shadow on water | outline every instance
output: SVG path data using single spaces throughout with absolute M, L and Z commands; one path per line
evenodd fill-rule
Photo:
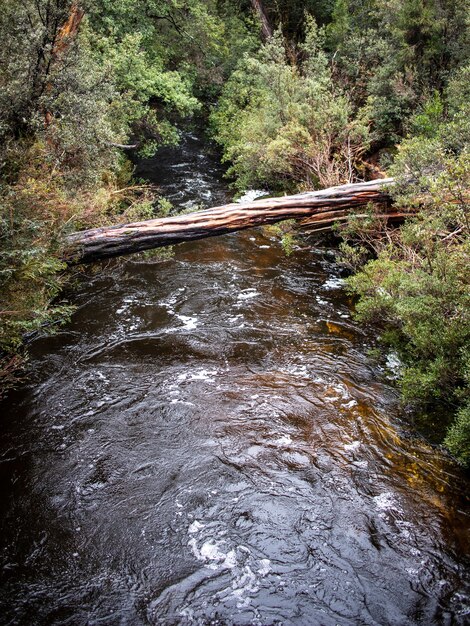
M 37 340 L 32 347 L 33 381 L 10 396 L 2 406 L 1 470 L 2 474 L 2 624 L 129 625 L 223 624 L 348 625 L 468 624 L 468 480 L 443 455 L 420 440 L 405 436 L 395 390 L 367 356 L 375 333 L 353 322 L 332 251 L 326 248 L 305 249 L 286 259 L 278 243 L 257 230 L 180 246 L 170 262 L 150 262 L 131 258 L 83 284 L 73 297 L 78 308 L 70 325 L 59 337 Z M 167 163 L 151 159 L 140 166 L 140 175 L 152 176 L 178 205 L 206 198 L 214 205 L 228 196 L 217 166 L 195 136 L 186 138 L 181 150 L 167 153 Z

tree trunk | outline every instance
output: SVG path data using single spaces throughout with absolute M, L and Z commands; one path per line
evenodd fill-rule
M 344 221 L 349 213 L 360 207 L 365 207 L 369 202 L 385 204 L 382 216 L 393 219 L 404 216 L 389 209 L 390 199 L 385 189 L 394 183 L 392 178 L 381 180 L 355 184 L 350 184 L 313 192 L 275 198 L 263 199 L 243 204 L 234 203 L 205 210 L 172 217 L 155 219 L 122 225 L 97 228 L 70 234 L 67 239 L 68 247 L 65 259 L 69 264 L 93 262 L 99 260 L 232 232 L 262 225 L 271 224 L 288 219 L 298 220 L 301 226 L 328 228 L 338 221 Z
M 80 8 L 76 2 L 72 2 L 67 19 L 59 29 L 53 36 L 51 42 L 51 49 L 46 71 L 46 82 L 44 86 L 44 90 L 47 94 L 51 89 L 51 85 L 48 78 L 52 68 L 56 64 L 63 58 L 76 37 L 78 33 L 80 25 L 84 16 L 84 11 Z M 53 116 L 51 112 L 46 110 L 44 113 L 44 123 L 46 130 L 52 124 Z M 46 141 L 51 142 L 50 137 Z
M 273 29 L 267 15 L 261 0 L 251 0 L 252 7 L 259 17 L 261 23 L 261 27 L 262 37 L 265 42 L 272 37 L 273 33 Z

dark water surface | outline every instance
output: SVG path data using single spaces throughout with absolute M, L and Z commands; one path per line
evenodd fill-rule
M 37 340 L 32 347 L 33 380 L 2 404 L 1 468 L 2 472 L 2 582 L 0 620 L 2 624 L 121 625 L 159 624 L 313 625 L 466 624 L 469 618 L 469 554 L 467 480 L 437 451 L 409 436 L 401 419 L 395 391 L 367 355 L 375 334 L 353 322 L 331 249 L 307 248 L 286 259 L 278 243 L 260 230 L 247 232 L 180 246 L 173 260 L 162 262 L 133 259 L 86 280 L 72 299 L 79 306 L 71 324 L 56 338 Z M 165 172 L 153 160 L 142 165 L 140 173 L 155 176 L 177 204 L 190 203 L 201 197 L 210 205 L 223 200 L 226 192 L 218 166 L 204 152 L 197 137 L 188 137 L 181 151 L 168 152 Z

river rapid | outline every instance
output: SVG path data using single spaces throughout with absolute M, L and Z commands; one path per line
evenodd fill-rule
M 376 341 L 375 330 L 355 324 L 332 248 L 310 244 L 286 258 L 278 241 L 267 231 L 253 230 L 179 246 L 170 260 L 128 258 L 84 279 L 71 299 L 78 308 L 70 324 L 55 337 L 38 339 L 31 346 L 32 379 L 1 404 L 1 624 L 86 626 L 111 625 L 425 625 L 468 624 L 470 591 L 468 479 L 441 453 L 410 433 L 390 377 L 367 354 Z M 214 205 L 229 198 L 221 170 L 198 136 L 186 135 L 182 146 L 139 164 L 138 174 L 157 182 L 176 206 Z

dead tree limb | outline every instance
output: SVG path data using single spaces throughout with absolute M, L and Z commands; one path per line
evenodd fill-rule
M 295 219 L 310 227 L 316 222 L 323 227 L 345 219 L 346 215 L 372 202 L 389 206 L 390 199 L 386 189 L 394 183 L 392 178 L 361 183 L 344 185 L 323 190 L 288 196 L 258 200 L 246 204 L 234 203 L 192 213 L 165 218 L 161 218 L 121 225 L 97 228 L 70 234 L 67 239 L 67 253 L 65 259 L 69 264 L 90 262 L 184 242 L 228 233 L 257 226 L 271 224 L 289 219 Z M 400 215 L 385 207 L 381 214 Z

